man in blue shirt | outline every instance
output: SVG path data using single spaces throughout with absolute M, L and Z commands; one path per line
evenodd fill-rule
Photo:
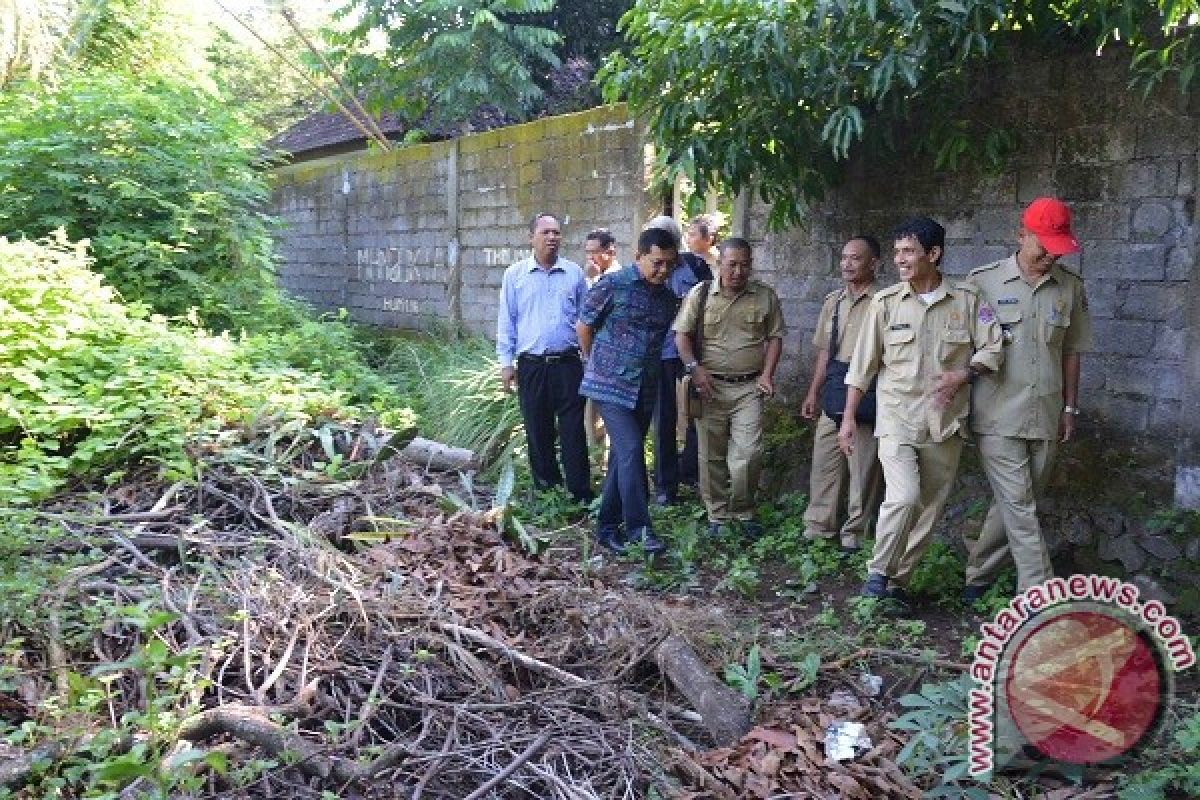
M 586 290 L 585 276 L 579 265 L 558 256 L 562 229 L 556 215 L 540 212 L 530 223 L 532 256 L 507 267 L 502 279 L 497 327 L 497 352 L 505 391 L 512 391 L 514 376 L 527 439 L 529 460 L 535 488 L 542 489 L 562 485 L 564 472 L 569 493 L 578 503 L 590 503 L 593 496 L 584 423 L 584 401 L 578 392 L 583 373 L 575 324 Z M 556 441 L 561 438 L 562 472 L 555 455 Z
M 677 502 L 679 484 L 684 483 L 695 487 L 698 482 L 698 447 L 696 429 L 693 419 L 687 421 L 683 451 L 679 451 L 677 441 L 678 421 L 677 387 L 685 372 L 673 335 L 668 335 L 665 339 L 661 356 L 661 373 L 653 416 L 654 440 L 654 480 L 656 492 L 656 502 L 660 505 L 672 505 Z M 704 259 L 693 253 L 680 252 L 676 264 L 669 277 L 666 284 L 673 294 L 677 311 L 684 296 L 698 283 L 712 279 L 712 271 Z M 657 228 L 671 233 L 677 242 L 682 233 L 679 223 L 671 217 L 663 215 L 655 218 L 646 224 L 645 229 Z
M 652 531 L 648 507 L 644 444 L 651 420 L 660 376 L 660 359 L 663 341 L 674 315 L 675 297 L 665 284 L 677 260 L 677 241 L 669 232 L 650 228 L 639 235 L 635 264 L 603 276 L 588 293 L 577 323 L 578 337 L 587 361 L 580 393 L 594 401 L 609 434 L 610 448 L 607 475 L 603 487 L 596 535 L 600 545 L 618 552 L 628 543 L 640 542 L 647 553 L 660 553 L 665 547 Z

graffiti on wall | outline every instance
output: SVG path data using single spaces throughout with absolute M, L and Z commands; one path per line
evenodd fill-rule
M 367 282 L 417 283 L 433 283 L 444 285 L 448 279 L 447 247 L 420 247 L 416 248 L 380 247 L 376 248 L 358 248 L 356 252 L 355 274 L 358 281 Z
M 357 249 L 352 273 L 358 281 L 371 285 L 371 292 L 379 297 L 382 311 L 413 315 L 445 313 L 440 303 L 432 303 L 426 298 L 404 296 L 409 290 L 431 285 L 446 287 L 450 275 L 448 248 L 452 251 L 456 244 L 452 241 L 449 247 L 363 247 Z
M 507 266 L 517 261 L 528 258 L 533 254 L 530 248 L 510 248 L 506 247 L 500 248 L 487 247 L 482 249 L 486 266 L 492 267 L 497 266 Z

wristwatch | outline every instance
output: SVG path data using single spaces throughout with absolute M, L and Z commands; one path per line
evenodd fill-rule
M 1081 415 L 1081 410 L 1079 407 L 1068 405 L 1063 406 L 1063 412 L 1075 416 Z
M 684 368 L 686 373 L 691 374 L 698 365 L 698 361 L 693 360 L 684 364 Z

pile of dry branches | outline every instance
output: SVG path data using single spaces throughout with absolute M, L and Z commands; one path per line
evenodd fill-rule
M 250 793 L 290 797 L 317 796 L 322 788 L 344 796 L 434 798 L 517 797 L 572 798 L 643 796 L 659 771 L 652 748 L 655 741 L 690 747 L 705 735 L 696 715 L 673 704 L 654 673 L 652 653 L 670 633 L 670 623 L 650 602 L 582 574 L 579 562 L 530 558 L 498 533 L 494 512 L 453 510 L 446 489 L 463 492 L 456 475 L 433 476 L 396 458 L 351 481 L 324 480 L 311 468 L 319 447 L 286 465 L 249 463 L 212 454 L 196 483 L 166 485 L 133 481 L 89 499 L 68 499 L 41 514 L 65 532 L 53 545 L 61 554 L 91 552 L 95 559 L 74 568 L 45 601 L 47 625 L 17 665 L 25 677 L 11 699 L 33 717 L 50 695 L 66 692 L 69 665 L 122 662 L 139 646 L 138 633 L 112 620 L 85 645 L 67 642 L 59 623 L 65 609 L 109 600 L 124 605 L 147 601 L 178 616 L 153 632 L 174 653 L 197 653 L 195 668 L 210 683 L 199 703 L 203 709 L 180 724 L 179 739 L 200 748 L 221 748 L 235 759 L 267 756 L 284 765 L 262 777 Z M 145 701 L 144 674 L 117 672 L 114 718 Z M 245 796 L 247 791 L 211 774 L 204 794 Z
M 72 496 L 38 513 L 60 533 L 38 558 L 72 558 L 66 578 L 42 599 L 46 623 L 41 631 L 0 630 L 30 642 L 13 657 L 21 679 L 15 692 L 0 692 L 0 714 L 10 721 L 42 717 L 47 698 L 68 696 L 68 672 L 108 663 L 109 714 L 44 739 L 39 751 L 0 752 L 0 785 L 17 788 L 30 780 L 33 759 L 68 759 L 93 730 L 147 705 L 149 674 L 121 666 L 152 637 L 176 655 L 190 655 L 193 698 L 163 755 L 218 753 L 233 764 L 270 761 L 250 782 L 196 764 L 191 796 L 260 797 L 548 798 L 641 798 L 654 788 L 660 796 L 721 797 L 760 796 L 748 774 L 759 772 L 762 786 L 824 787 L 816 796 L 853 797 L 845 768 L 828 766 L 798 732 L 793 743 L 764 762 L 762 735 L 739 740 L 749 727 L 749 705 L 717 680 L 691 644 L 699 632 L 729 634 L 723 619 L 705 612 L 668 611 L 644 595 L 608 584 L 575 555 L 532 557 L 502 536 L 488 496 L 447 502 L 472 490 L 455 473 L 435 474 L 396 457 L 373 465 L 354 480 L 333 480 L 320 471 L 323 448 L 299 435 L 289 447 L 258 434 L 239 445 L 197 453 L 199 480 L 173 484 L 134 479 L 98 494 Z M 141 631 L 113 618 L 81 640 L 64 632 L 61 622 L 72 608 L 103 604 L 113 608 L 138 604 L 171 612 L 167 624 Z M 150 796 L 149 781 L 137 777 L 121 787 L 122 799 Z M 908 797 L 911 788 L 891 766 L 885 776 Z M 346 448 L 352 462 L 365 457 L 357 444 Z M 286 463 L 267 456 L 286 451 Z

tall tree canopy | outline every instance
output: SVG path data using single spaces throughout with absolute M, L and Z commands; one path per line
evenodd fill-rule
M 354 21 L 348 30 L 326 32 L 334 60 L 345 69 L 349 81 L 366 94 L 374 106 L 396 109 L 413 121 L 427 115 L 434 124 L 465 121 L 485 104 L 513 117 L 523 118 L 543 93 L 535 80 L 537 72 L 561 63 L 554 47 L 561 41 L 555 32 L 534 23 L 530 15 L 550 12 L 555 0 L 351 0 L 334 17 Z
M 1072 0 L 1068 2 L 977 0 L 639 0 L 620 22 L 632 49 L 612 55 L 601 74 L 608 101 L 627 100 L 634 111 L 647 116 L 665 180 L 684 173 L 702 191 L 715 180 L 734 192 L 753 186 L 772 207 L 772 222 L 778 226 L 802 219 L 807 204 L 822 195 L 853 145 L 936 97 L 942 123 L 926 128 L 927 144 L 948 167 L 960 156 L 1000 159 L 1011 144 L 1005 130 L 968 130 L 954 123 L 955 99 L 966 95 L 968 71 L 1009 42 L 1035 41 L 1057 47 L 1064 43 L 1092 50 L 1119 43 L 1133 52 L 1133 82 L 1146 88 L 1173 74 L 1184 91 L 1191 85 L 1200 56 L 1195 37 L 1199 0 Z

